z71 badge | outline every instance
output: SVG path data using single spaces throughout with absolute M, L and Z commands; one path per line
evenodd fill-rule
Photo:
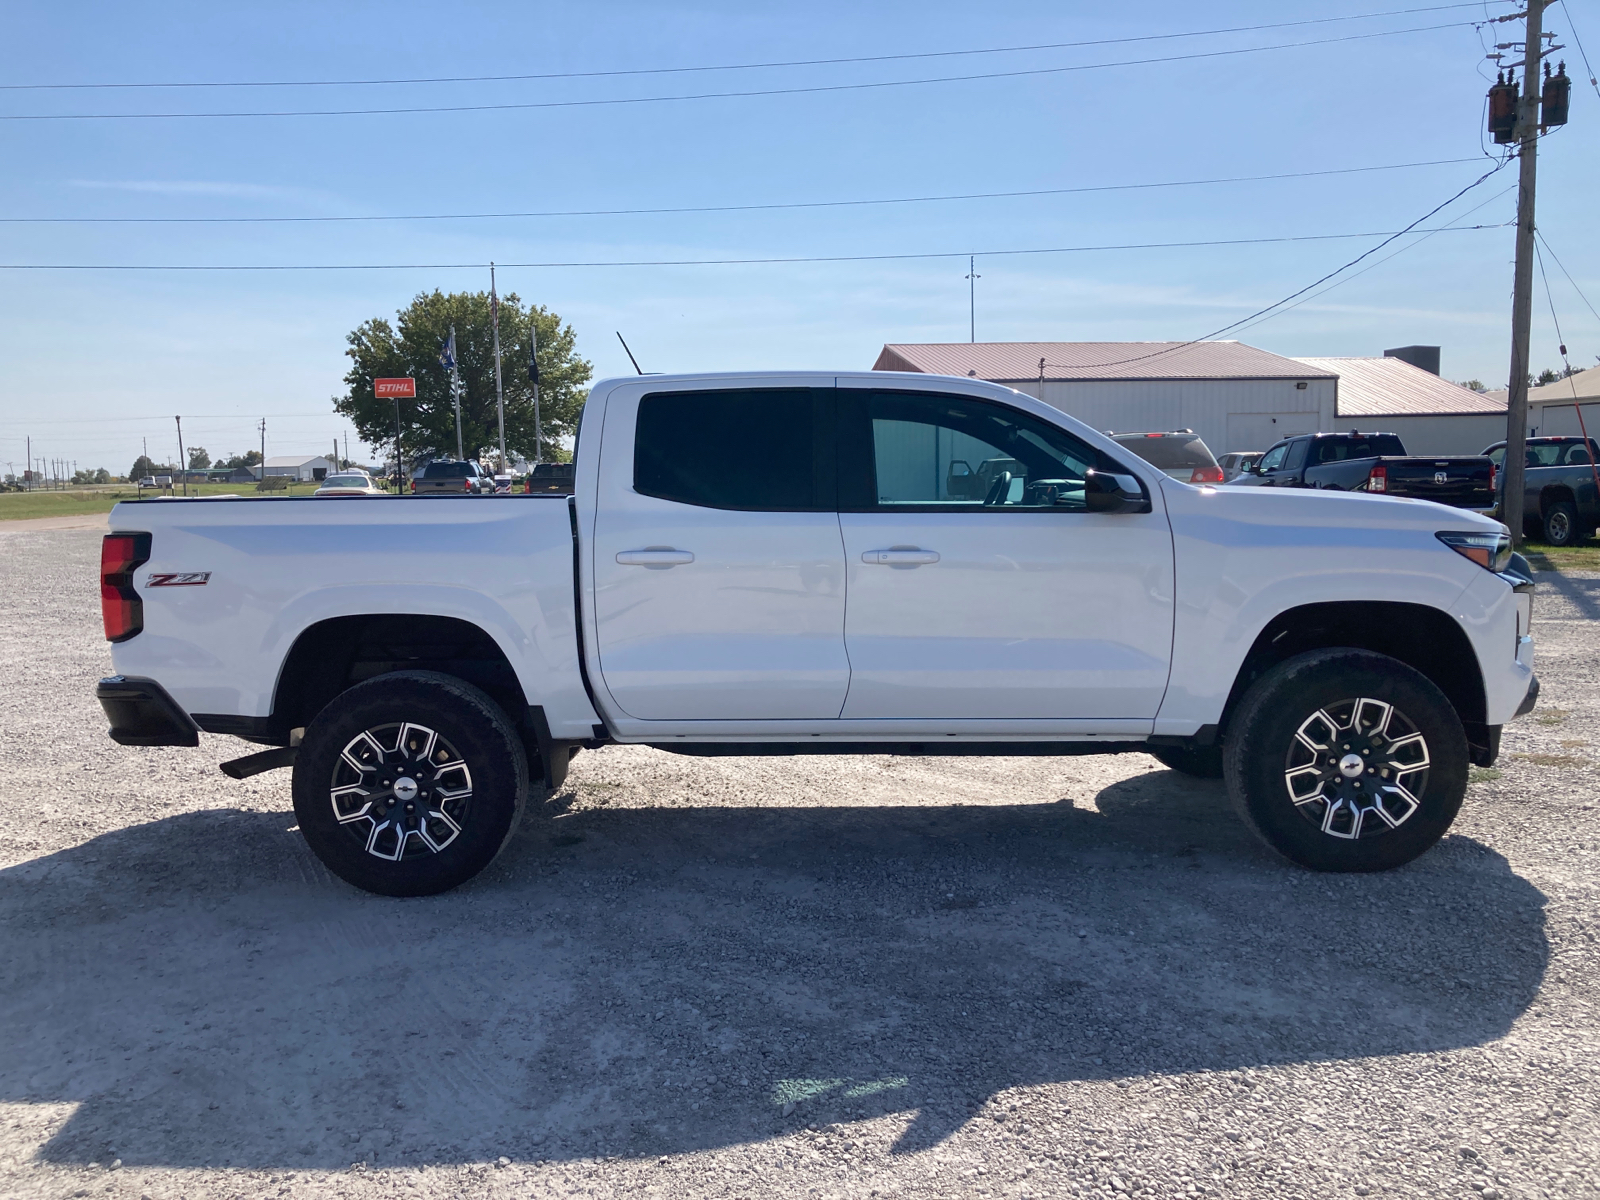
M 202 586 L 207 584 L 212 572 L 187 572 L 185 573 L 153 573 L 147 579 L 147 587 Z

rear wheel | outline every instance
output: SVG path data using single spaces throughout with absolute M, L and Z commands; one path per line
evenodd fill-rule
M 1250 687 L 1231 723 L 1223 764 L 1230 794 L 1242 818 L 1274 851 L 1310 869 L 1347 872 L 1381 870 L 1403 865 L 1427 850 L 1448 830 L 1463 801 L 1468 772 L 1468 746 L 1459 716 L 1444 694 L 1422 674 L 1390 657 L 1362 650 L 1340 648 L 1309 652 L 1278 665 Z
M 1556 502 L 1546 510 L 1543 517 L 1543 538 L 1546 544 L 1553 546 L 1569 546 L 1580 539 L 1580 533 L 1575 506 L 1568 502 Z
M 522 741 L 499 706 L 482 691 L 452 676 L 415 670 L 378 676 L 341 693 L 308 725 L 294 768 L 294 806 L 302 833 L 321 861 L 342 879 L 364 890 L 390 896 L 428 895 L 446 891 L 475 876 L 495 858 L 513 834 L 526 801 L 529 771 Z

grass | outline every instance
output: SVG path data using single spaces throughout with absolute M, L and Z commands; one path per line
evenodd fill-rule
M 1571 755 L 1532 753 L 1519 753 L 1512 756 L 1517 759 L 1541 766 L 1570 767 L 1579 767 L 1588 765 L 1588 761 L 1583 758 Z
M 0 494 L 0 521 L 107 513 L 118 501 L 140 499 L 137 487 L 129 485 L 106 485 L 58 491 L 52 490 Z M 272 493 L 258 493 L 252 483 L 217 484 L 189 484 L 189 496 L 236 495 L 253 498 L 265 495 L 310 495 L 318 485 L 314 483 L 297 484 L 286 490 Z M 173 493 L 182 497 L 181 487 Z M 157 495 L 147 491 L 145 497 Z
M 1500 770 L 1492 768 L 1485 768 L 1473 766 L 1469 768 L 1469 775 L 1468 780 L 1469 784 L 1490 782 L 1500 779 L 1502 774 Z
M 1577 545 L 1562 547 L 1553 547 L 1537 542 L 1530 541 L 1524 544 L 1522 551 L 1536 569 L 1560 572 L 1564 570 L 1600 570 L 1600 544 L 1590 540 Z

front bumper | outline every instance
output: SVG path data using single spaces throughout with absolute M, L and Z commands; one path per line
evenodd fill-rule
M 1540 684 L 1538 679 L 1535 675 L 1531 680 L 1526 694 L 1514 716 L 1519 717 L 1525 715 L 1533 710 L 1537 702 L 1540 691 Z
M 111 723 L 109 734 L 113 741 L 126 746 L 198 746 L 199 729 L 193 720 L 158 683 L 148 678 L 119 676 L 101 678 L 96 689 L 96 696 Z

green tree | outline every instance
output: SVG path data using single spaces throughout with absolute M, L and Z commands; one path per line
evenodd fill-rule
M 212 461 L 208 451 L 202 446 L 192 446 L 187 449 L 188 459 L 188 466 L 190 470 L 205 470 L 211 466 Z
M 218 464 L 231 469 L 236 469 L 240 467 L 253 467 L 261 463 L 262 459 L 259 450 L 249 450 L 243 454 L 231 456 L 225 462 Z
M 403 451 L 409 461 L 423 455 L 456 455 L 455 419 L 448 372 L 438 359 L 453 324 L 461 386 L 461 422 L 464 453 L 469 460 L 498 453 L 498 432 L 490 302 L 487 292 L 445 294 L 436 291 L 419 295 L 398 316 L 398 328 L 382 317 L 366 321 L 346 337 L 353 366 L 345 378 L 349 392 L 334 399 L 335 411 L 351 420 L 362 440 L 379 447 L 394 446 L 395 401 L 374 397 L 374 379 L 412 375 L 417 381 L 418 398 L 399 401 Z M 536 305 L 523 306 L 515 292 L 500 299 L 499 316 L 507 453 L 531 459 L 535 451 L 533 395 L 528 366 L 530 320 L 537 333 L 543 461 L 556 459 L 560 439 L 575 432 L 593 367 L 574 352 L 575 334 L 555 313 Z
M 146 455 L 141 455 L 135 461 L 129 472 L 128 478 L 135 482 L 142 478 L 155 475 L 158 471 L 156 465 Z

